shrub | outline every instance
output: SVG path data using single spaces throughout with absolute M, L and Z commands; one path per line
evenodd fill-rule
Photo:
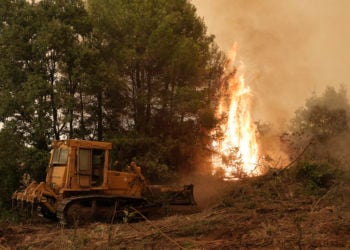
M 312 192 L 317 192 L 322 191 L 319 189 L 329 189 L 333 185 L 336 178 L 337 172 L 335 168 L 330 165 L 326 163 L 320 163 L 322 164 L 307 162 L 301 162 L 296 165 L 295 171 L 295 178 L 301 182 L 305 185 L 306 189 Z

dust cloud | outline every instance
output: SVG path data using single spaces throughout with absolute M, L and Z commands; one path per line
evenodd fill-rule
M 186 184 L 190 183 L 194 185 L 194 197 L 199 209 L 204 210 L 210 208 L 218 204 L 221 200 L 228 192 L 232 190 L 232 183 L 224 181 L 220 178 L 215 177 L 217 176 L 212 176 L 207 173 L 202 174 L 198 173 L 193 173 L 182 177 L 181 183 Z
M 239 43 L 238 58 L 244 62 L 247 81 L 254 91 L 255 99 L 254 119 L 272 123 L 277 130 L 281 130 L 293 115 L 295 110 L 303 105 L 306 99 L 314 93 L 319 94 L 323 92 L 326 86 L 334 86 L 338 89 L 342 84 L 349 92 L 350 88 L 350 51 L 349 47 L 350 41 L 350 0 L 263 0 L 190 0 L 196 6 L 198 15 L 203 18 L 209 33 L 216 35 L 216 41 L 221 49 L 227 52 L 235 41 Z

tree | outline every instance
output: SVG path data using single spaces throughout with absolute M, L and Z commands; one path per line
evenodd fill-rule
M 350 106 L 347 98 L 346 89 L 342 86 L 338 91 L 332 87 L 327 87 L 324 93 L 320 96 L 313 95 L 312 97 L 306 100 L 305 106 L 297 110 L 296 114 L 291 123 L 291 145 L 290 149 L 293 158 L 297 156 L 304 147 L 309 144 L 308 150 L 302 155 L 304 160 L 308 160 L 320 162 L 325 161 L 338 164 L 339 166 L 344 157 L 343 150 L 344 145 L 343 141 L 346 141 L 350 134 Z
M 51 139 L 77 138 L 97 140 L 113 140 L 117 146 L 123 144 L 123 140 L 131 142 L 128 147 L 134 146 L 140 150 L 125 150 L 125 154 L 120 156 L 128 161 L 136 157 L 146 165 L 171 170 L 185 169 L 194 164 L 197 152 L 203 153 L 209 142 L 209 129 L 216 125 L 211 100 L 215 94 L 217 78 L 221 75 L 224 59 L 214 42 L 214 37 L 207 35 L 203 20 L 197 16 L 194 6 L 185 0 L 174 1 L 158 0 L 135 1 L 117 0 L 72 1 L 58 0 L 27 1 L 0 0 L 0 90 L 0 120 L 4 131 L 16 131 L 20 145 L 24 147 L 23 160 L 30 163 L 46 157 Z M 38 167 L 31 166 L 32 173 L 41 178 Z M 46 166 L 40 162 L 41 171 Z
M 81 51 L 82 39 L 88 32 L 88 22 L 84 6 L 81 1 L 44 0 L 39 2 L 1 0 L 0 8 L 0 95 L 1 99 L 0 106 L 0 140 L 1 152 L 0 169 L 4 176 L 4 180 L 0 185 L 0 189 L 7 195 L 1 195 L 1 202 L 3 198 L 8 202 L 9 195 L 19 183 L 19 176 L 24 172 L 20 166 L 24 166 L 31 176 L 38 181 L 42 181 L 45 176 L 45 170 L 48 158 L 49 144 L 52 139 L 60 139 L 62 134 L 72 138 L 73 111 L 78 110 L 79 106 L 75 105 L 76 86 L 79 84 L 80 66 Z M 72 125 L 66 130 L 67 124 Z
M 157 148 L 164 153 L 160 160 L 155 153 L 147 154 L 150 159 L 157 159 L 175 169 L 181 167 L 187 168 L 191 165 L 197 151 L 206 147 L 208 140 L 201 140 L 209 134 L 203 127 L 208 129 L 215 124 L 213 109 L 210 105 L 214 93 L 216 80 L 222 74 L 223 56 L 213 42 L 214 38 L 206 34 L 206 28 L 202 20 L 196 14 L 195 7 L 185 0 L 175 1 L 158 0 L 132 1 L 119 0 L 115 1 L 88 1 L 89 13 L 93 18 L 98 36 L 102 39 L 104 47 L 115 60 L 119 74 L 119 80 L 126 104 L 124 112 L 114 114 L 123 116 L 122 130 L 108 131 L 109 137 L 121 137 L 125 136 L 140 138 L 153 138 L 157 139 Z M 165 153 L 162 147 L 169 148 Z M 135 155 L 126 155 L 129 159 Z M 121 136 L 116 135 L 123 132 Z
M 74 111 L 79 109 L 75 95 L 79 84 L 81 71 L 80 62 L 84 38 L 89 31 L 89 24 L 86 12 L 81 1 L 70 2 L 59 0 L 45 0 L 37 3 L 29 3 L 25 1 L 10 2 L 2 7 L 8 8 L 2 22 L 2 34 L 0 38 L 1 48 L 1 54 L 8 56 L 1 58 L 0 67 L 4 76 L 1 86 L 5 102 L 0 104 L 2 106 L 1 113 L 2 121 L 9 119 L 17 119 L 18 129 L 22 131 L 28 144 L 43 150 L 47 150 L 50 139 L 59 139 L 63 135 L 73 138 Z
M 43 77 L 49 84 L 49 100 L 52 116 L 52 127 L 54 134 L 56 140 L 60 138 L 61 134 L 65 135 L 69 138 L 74 138 L 76 113 L 79 113 L 79 100 L 76 96 L 80 85 L 83 84 L 81 76 L 82 72 L 81 62 L 86 52 L 86 48 L 85 40 L 89 35 L 91 28 L 88 16 L 82 1 L 69 2 L 60 0 L 46 0 L 40 2 L 35 8 L 39 18 L 45 24 L 40 26 L 35 42 L 36 47 L 40 54 L 43 62 L 42 67 Z
M 0 131 L 0 171 L 2 174 L 2 180 L 0 183 L 0 210 L 5 207 L 10 207 L 10 200 L 12 192 L 19 186 L 18 180 L 22 173 L 22 171 L 19 166 L 24 158 L 24 145 L 21 136 L 13 125 L 13 122 L 9 122 L 12 124 L 6 124 L 6 127 Z
M 346 91 L 344 87 L 340 88 L 338 92 L 332 87 L 327 87 L 323 95 L 319 96 L 314 95 L 306 101 L 305 107 L 298 109 L 296 113 L 295 117 L 292 121 L 292 130 L 294 133 L 307 134 L 320 140 L 325 139 L 343 132 L 349 129 L 350 119 L 350 106 L 347 97 Z
M 90 11 L 100 26 L 100 31 L 106 37 L 114 39 L 106 41 L 107 46 L 110 45 L 110 53 L 115 53 L 114 57 L 119 58 L 119 69 L 122 77 L 129 90 L 131 112 L 130 117 L 133 121 L 134 127 L 137 131 L 148 134 L 159 130 L 159 120 L 155 121 L 155 117 L 160 118 L 167 122 L 172 120 L 176 123 L 182 121 L 184 113 L 179 108 L 184 105 L 178 104 L 181 99 L 176 98 L 183 89 L 191 89 L 195 92 L 203 92 L 203 88 L 208 80 L 206 73 L 210 65 L 209 60 L 214 53 L 210 48 L 214 38 L 206 35 L 206 29 L 202 21 L 195 14 L 195 8 L 186 1 L 169 1 L 159 0 L 157 1 L 90 1 Z M 203 100 L 203 96 L 195 95 L 191 97 Z M 189 116 L 197 112 L 200 107 L 199 105 Z M 172 124 L 167 128 L 171 130 Z M 211 80 L 218 76 L 216 74 Z M 114 51 L 111 47 L 115 47 Z M 212 67 L 217 67 L 217 64 Z

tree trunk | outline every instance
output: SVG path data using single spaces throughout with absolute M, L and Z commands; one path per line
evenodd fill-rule
M 85 135 L 86 131 L 84 115 L 84 108 L 83 97 L 82 90 L 79 91 L 80 107 L 80 129 L 81 139 L 85 139 Z
M 137 63 L 135 69 L 134 87 L 135 93 L 134 97 L 135 99 L 135 111 L 134 109 L 135 115 L 134 114 L 135 120 L 135 127 L 137 131 L 141 132 L 145 132 L 145 103 L 144 99 L 145 95 L 145 91 L 144 86 L 145 86 L 144 82 L 145 80 L 144 71 L 140 65 L 141 64 Z
M 103 108 L 102 99 L 103 99 L 102 95 L 102 91 L 99 91 L 97 94 L 97 105 L 98 103 L 97 112 L 97 139 L 101 141 L 102 139 L 103 141 Z
M 73 122 L 74 118 L 73 119 L 74 112 L 73 103 L 75 91 L 76 87 L 75 87 L 73 82 L 72 80 L 71 71 L 70 73 L 69 71 L 68 76 L 69 95 L 70 102 L 68 106 L 69 124 L 69 138 L 73 138 L 74 134 Z
M 152 103 L 151 105 L 152 95 L 152 77 L 150 73 L 148 73 L 147 76 L 147 96 L 146 113 L 146 118 L 145 116 L 146 124 L 146 133 L 148 133 L 148 135 L 151 131 L 151 111 Z
M 54 60 L 55 59 L 49 59 L 48 66 L 50 81 L 50 100 L 52 112 L 53 119 L 53 123 L 52 125 L 54 133 L 54 138 L 57 140 L 61 139 L 60 138 L 59 130 L 57 129 L 58 127 L 58 114 L 56 104 L 54 88 L 55 76 L 56 68 L 56 64 Z

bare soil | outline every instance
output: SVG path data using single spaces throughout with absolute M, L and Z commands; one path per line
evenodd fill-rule
M 18 224 L 13 224 L 2 222 L 0 229 L 0 249 L 170 249 L 350 249 L 350 183 L 346 181 L 335 181 L 329 188 L 310 191 L 305 185 L 283 174 L 273 174 L 229 183 L 221 183 L 226 189 L 220 190 L 221 196 L 216 198 L 210 205 L 206 202 L 201 211 L 193 214 L 182 214 L 180 208 L 177 215 L 155 220 L 120 224 L 93 223 L 72 228 L 65 228 L 56 222 L 39 219 L 34 219 Z M 205 188 L 201 188 L 201 192 L 205 192 Z

